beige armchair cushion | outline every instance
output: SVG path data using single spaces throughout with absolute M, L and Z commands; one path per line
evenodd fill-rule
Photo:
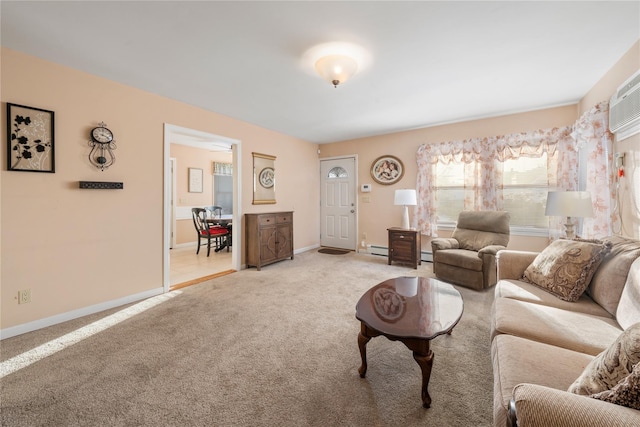
M 510 213 L 499 211 L 463 211 L 459 215 L 455 230 L 451 237 L 459 242 L 459 248 L 475 251 L 478 251 L 488 246 L 495 245 L 506 247 L 509 241 L 510 233 L 509 223 L 510 219 Z

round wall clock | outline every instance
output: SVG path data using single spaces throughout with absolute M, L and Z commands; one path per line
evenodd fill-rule
M 116 148 L 113 132 L 107 128 L 105 122 L 100 122 L 98 126 L 93 128 L 90 132 L 89 146 L 91 147 L 91 151 L 88 157 L 91 163 L 103 171 L 113 164 L 115 160 L 113 152 Z
M 263 168 L 259 175 L 259 181 L 261 185 L 265 188 L 270 188 L 274 186 L 275 180 L 275 176 L 274 169 L 270 167 Z
M 94 142 L 98 143 L 105 144 L 109 143 L 113 141 L 113 134 L 111 130 L 103 126 L 99 126 L 92 129 L 91 133 L 91 137 Z

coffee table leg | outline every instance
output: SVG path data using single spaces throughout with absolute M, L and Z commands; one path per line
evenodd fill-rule
M 358 335 L 358 344 L 361 356 L 362 364 L 358 371 L 361 378 L 365 377 L 367 369 L 366 352 L 366 345 L 370 340 L 371 338 L 364 335 L 362 331 Z
M 433 364 L 433 352 L 429 349 L 426 355 L 415 351 L 413 352 L 413 356 L 416 361 L 420 367 L 422 372 L 422 386 L 421 395 L 423 403 L 423 408 L 429 408 L 432 401 L 428 391 L 428 386 L 430 378 L 432 368 Z

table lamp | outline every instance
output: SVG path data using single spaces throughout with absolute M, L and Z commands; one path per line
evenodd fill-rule
M 593 208 L 590 193 L 586 191 L 550 191 L 548 193 L 545 216 L 559 216 L 566 217 L 566 222 L 564 225 L 566 229 L 566 235 L 569 240 L 575 238 L 574 225 L 570 217 L 593 217 Z
M 417 205 L 417 201 L 416 190 L 412 189 L 400 189 L 395 191 L 394 205 L 400 205 L 404 206 L 402 222 L 401 228 L 409 229 L 409 217 L 408 206 L 413 206 Z

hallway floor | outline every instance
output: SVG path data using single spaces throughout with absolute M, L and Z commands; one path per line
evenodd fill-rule
M 225 249 L 217 253 L 212 250 L 208 258 L 206 246 L 200 248 L 200 253 L 196 255 L 196 251 L 197 247 L 195 245 L 185 247 L 175 248 L 170 250 L 170 285 L 172 286 L 224 271 L 232 269 L 231 255 L 232 255 L 231 249 L 228 253 Z

